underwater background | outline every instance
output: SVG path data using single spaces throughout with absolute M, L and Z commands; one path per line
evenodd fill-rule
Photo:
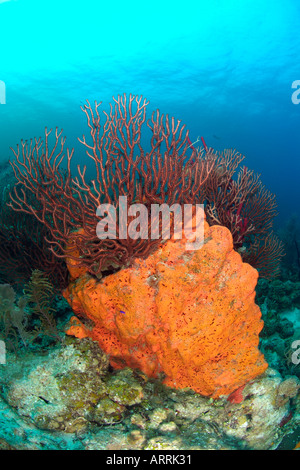
M 100 370 L 107 368 L 106 359 L 92 346 L 67 343 L 66 350 L 51 351 L 43 373 L 45 389 L 40 386 L 41 370 L 31 355 L 39 350 L 25 352 L 22 365 L 8 365 L 0 382 L 5 389 L 4 400 L 0 402 L 0 447 L 60 449 L 143 449 L 158 449 L 157 430 L 165 436 L 165 448 L 202 448 L 274 448 L 293 449 L 300 440 L 299 417 L 299 365 L 288 363 L 286 356 L 291 340 L 300 339 L 300 229 L 299 220 L 300 183 L 300 4 L 298 0 L 263 0 L 157 1 L 106 1 L 88 0 L 84 2 L 20 0 L 0 0 L 0 172 L 13 155 L 11 150 L 22 140 L 43 136 L 45 127 L 63 129 L 67 147 L 75 149 L 72 164 L 88 164 L 84 150 L 77 139 L 88 133 L 85 116 L 80 107 L 87 101 L 102 101 L 104 110 L 108 110 L 113 97 L 123 94 L 143 95 L 149 102 L 147 116 L 157 109 L 178 119 L 189 129 L 191 142 L 203 135 L 207 146 L 217 150 L 235 148 L 245 156 L 244 165 L 261 175 L 262 182 L 277 198 L 278 214 L 273 224 L 289 250 L 285 259 L 285 268 L 279 280 L 262 282 L 257 291 L 257 300 L 262 310 L 265 327 L 262 339 L 262 349 L 270 366 L 282 376 L 272 372 L 257 385 L 249 385 L 249 396 L 253 397 L 252 410 L 258 423 L 247 439 L 242 432 L 247 411 L 236 396 L 229 403 L 212 406 L 200 396 L 184 396 L 178 391 L 169 394 L 150 382 L 145 386 L 128 370 L 105 380 L 106 396 L 114 410 L 108 412 L 99 408 L 91 421 L 100 423 L 97 431 L 83 437 L 86 427 L 77 415 L 69 425 L 63 424 L 59 409 L 52 420 L 26 398 L 33 394 L 40 397 L 40 406 L 47 408 L 50 399 L 43 396 L 47 387 L 53 401 L 59 400 L 54 377 L 59 376 L 61 394 L 72 390 L 78 402 L 57 405 L 72 410 L 87 406 L 77 389 L 79 371 L 84 370 L 86 380 L 99 389 L 98 376 L 91 370 L 90 361 L 96 361 Z M 148 405 L 144 404 L 124 425 L 126 407 L 140 406 L 142 393 L 148 399 Z M 115 398 L 115 381 L 130 388 L 132 397 Z M 269 407 L 270 425 L 266 430 L 260 407 Z M 227 413 L 231 414 L 230 434 L 221 425 L 227 420 Z M 66 307 L 56 300 L 55 308 L 66 315 Z M 181 444 L 176 444 L 180 426 L 182 430 Z M 260 402 L 257 393 L 259 386 L 265 401 Z M 66 435 L 53 436 L 52 431 L 65 431 Z M 146 428 L 148 433 L 146 442 L 142 431 Z M 292 246 L 287 242 L 290 236 L 294 237 Z M 25 419 L 33 420 L 36 430 Z M 69 383 L 71 372 L 75 374 Z
M 254 1 L 214 0 L 209 2 L 197 1 L 107 2 L 88 0 L 84 2 L 55 1 L 45 4 L 32 0 L 14 0 L 0 3 L 0 38 L 1 44 L 0 80 L 4 81 L 6 88 L 6 105 L 0 105 L 0 162 L 12 156 L 9 146 L 15 147 L 21 139 L 43 136 L 44 128 L 63 128 L 68 146 L 77 148 L 77 138 L 86 132 L 85 118 L 79 107 L 88 99 L 91 103 L 101 100 L 106 110 L 113 97 L 125 92 L 145 96 L 149 102 L 148 113 L 156 108 L 182 121 L 190 131 L 192 143 L 200 135 L 204 137 L 208 146 L 216 149 L 235 148 L 247 157 L 245 165 L 262 175 L 263 182 L 269 190 L 277 195 L 280 217 L 276 220 L 283 222 L 293 213 L 299 213 L 300 187 L 299 182 L 300 158 L 300 106 L 292 103 L 292 82 L 300 79 L 299 70 L 300 40 L 298 32 L 300 6 L 297 0 Z M 74 154 L 83 165 L 82 150 Z

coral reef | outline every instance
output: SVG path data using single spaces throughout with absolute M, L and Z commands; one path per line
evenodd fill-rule
M 300 289 L 299 281 L 295 281 L 287 278 L 283 280 L 282 276 L 280 279 L 272 280 L 259 279 L 256 291 L 256 300 L 261 309 L 264 324 L 264 328 L 260 335 L 261 340 L 260 344 L 260 348 L 270 366 L 279 371 L 283 376 L 294 375 L 300 377 L 300 366 L 293 356 L 294 350 L 292 346 L 294 342 L 299 340 L 300 336 L 299 306 L 300 306 Z
M 164 381 L 167 385 L 178 388 L 189 387 L 201 394 L 214 397 L 228 394 L 263 372 L 268 366 L 258 348 L 258 335 L 263 326 L 260 309 L 254 302 L 257 271 L 249 265 L 242 262 L 240 255 L 233 250 L 232 236 L 227 228 L 219 226 L 210 227 L 204 220 L 204 244 L 200 249 L 187 252 L 185 246 L 186 240 L 169 240 L 145 260 L 136 260 L 133 266 L 108 276 L 100 282 L 87 274 L 73 281 L 64 293 L 74 312 L 93 321 L 93 326 L 85 326 L 78 321 L 67 331 L 80 337 L 88 336 L 99 342 L 101 348 L 109 355 L 111 364 L 117 368 L 126 366 L 137 368 L 154 377 L 163 372 L 166 376 Z
M 241 254 L 244 261 L 250 264 L 258 270 L 260 277 L 273 278 L 279 275 L 281 259 L 284 253 L 283 244 L 272 230 L 273 222 L 277 205 L 274 195 L 264 187 L 259 176 L 244 166 L 239 166 L 245 157 L 233 150 L 225 150 L 221 153 L 211 152 L 214 165 L 203 186 L 200 197 L 200 202 L 204 203 L 208 222 L 211 225 L 218 224 L 226 227 L 232 232 L 234 246 Z
M 36 316 L 39 318 L 40 322 L 39 330 L 44 334 L 57 340 L 61 340 L 60 334 L 56 324 L 55 315 L 54 317 L 55 310 L 53 306 L 54 302 L 54 288 L 45 274 L 38 270 L 34 270 L 29 281 L 25 286 L 24 293 L 30 307 L 31 314 Z
M 27 329 L 27 321 L 25 307 L 27 303 L 27 299 L 24 295 L 18 299 L 14 290 L 9 284 L 0 284 L 0 333 L 2 340 L 6 341 L 9 346 L 16 347 L 19 337 L 24 345 L 26 345 L 29 338 L 31 338 L 31 334 Z
M 9 194 L 15 186 L 17 181 L 11 167 L 8 162 L 2 165 L 2 171 L 0 177 L 0 192 L 1 196 L 0 213 L 0 279 L 2 283 L 8 283 L 18 287 L 22 283 L 27 281 L 34 269 L 38 269 L 46 274 L 57 290 L 67 286 L 68 272 L 64 261 L 56 256 L 49 250 L 49 246 L 46 240 L 49 236 L 49 232 L 45 226 L 31 215 L 18 211 L 14 211 L 7 205 L 10 200 Z M 31 204 L 36 205 L 36 200 L 34 195 L 30 195 L 26 188 L 22 188 Z
M 204 148 L 197 148 L 190 142 L 189 133 L 181 122 L 163 115 L 157 109 L 146 122 L 146 109 L 148 102 L 142 97 L 124 94 L 115 99 L 109 113 L 104 111 L 105 121 L 102 125 L 101 101 L 92 108 L 89 102 L 81 107 L 86 116 L 90 137 L 79 139 L 87 154 L 89 162 L 93 162 L 93 170 L 78 166 L 77 176 L 71 175 L 72 150 L 66 150 L 66 170 L 63 169 L 65 139 L 56 127 L 53 146 L 51 143 L 51 131 L 45 130 L 45 143 L 40 139 L 23 142 L 13 151 L 15 158 L 11 163 L 17 183 L 10 193 L 10 207 L 14 210 L 36 218 L 46 231 L 45 238 L 53 255 L 61 261 L 75 252 L 77 262 L 98 278 L 130 264 L 137 258 L 145 258 L 158 247 L 163 238 L 161 230 L 158 237 L 128 236 L 130 224 L 134 219 L 131 214 L 120 221 L 119 217 L 122 212 L 121 198 L 126 197 L 128 206 L 141 203 L 147 211 L 148 232 L 154 216 L 152 210 L 153 205 L 177 205 L 204 203 L 209 225 L 218 224 L 227 227 L 232 232 L 235 249 L 239 249 L 244 261 L 248 262 L 260 271 L 260 276 L 271 277 L 277 276 L 283 251 L 282 244 L 271 230 L 276 210 L 275 196 L 265 189 L 257 175 L 240 164 L 244 157 L 236 150 L 225 150 L 219 153 L 207 147 L 202 137 Z M 105 223 L 101 220 L 102 236 L 97 236 L 96 227 L 104 210 L 103 205 L 110 205 Z M 142 144 L 150 128 L 150 140 L 147 152 Z M 95 176 L 90 182 L 87 175 L 91 170 Z M 117 219 L 118 223 L 112 228 L 110 224 Z M 157 226 L 162 224 L 157 217 Z
M 291 309 L 296 307 L 300 308 L 300 281 L 293 281 L 289 279 L 278 279 L 267 281 L 263 279 L 259 281 L 257 291 L 257 299 L 260 304 L 265 303 L 268 309 L 273 311 L 280 312 Z
M 41 348 L 43 343 L 47 347 L 51 342 L 62 341 L 65 336 L 63 330 L 58 328 L 55 316 L 57 312 L 58 299 L 54 295 L 54 290 L 52 285 L 42 271 L 34 270 L 29 281 L 24 287 L 22 295 L 17 294 L 13 287 L 8 284 L 0 284 L 0 338 L 6 342 L 7 348 L 15 350 L 31 347 Z
M 244 400 L 234 403 L 225 398 L 213 400 L 190 391 L 172 389 L 163 385 L 160 380 L 150 379 L 129 369 L 117 370 L 112 374 L 108 369 L 108 358 L 91 339 L 80 340 L 70 337 L 64 347 L 58 343 L 48 355 L 37 355 L 27 350 L 17 362 L 13 353 L 8 354 L 6 367 L 0 368 L 0 449 L 111 450 L 159 450 L 244 449 L 275 449 L 290 436 L 294 439 L 289 441 L 290 448 L 294 448 L 300 438 L 294 430 L 300 425 L 300 405 L 299 382 L 295 377 L 282 378 L 276 371 L 269 369 L 259 377 L 246 384 L 242 392 Z
M 32 215 L 49 230 L 48 240 L 50 249 L 55 256 L 62 258 L 70 257 L 70 249 L 74 253 L 74 247 L 78 252 L 77 261 L 92 274 L 101 277 L 103 272 L 115 270 L 128 264 L 137 257 L 145 257 L 159 245 L 162 238 L 161 234 L 157 237 L 129 237 L 127 231 L 133 218 L 129 214 L 126 222 L 119 221 L 120 207 L 120 197 L 126 197 L 128 206 L 141 203 L 149 209 L 154 204 L 180 204 L 193 203 L 204 182 L 212 169 L 213 160 L 201 150 L 189 151 L 188 132 L 180 122 L 160 114 L 158 109 L 146 123 L 150 131 L 150 150 L 146 152 L 141 145 L 142 131 L 146 122 L 146 109 L 148 102 L 141 97 L 123 94 L 117 98 L 108 115 L 105 111 L 106 120 L 102 126 L 99 103 L 95 103 L 94 111 L 89 102 L 82 107 L 90 132 L 90 142 L 84 136 L 80 141 L 84 147 L 89 160 L 93 162 L 93 173 L 96 178 L 89 182 L 86 176 L 87 167 L 78 168 L 78 176 L 72 176 L 70 168 L 73 152 L 67 149 L 67 171 L 61 168 L 64 156 L 65 138 L 61 137 L 62 132 L 55 131 L 55 143 L 51 146 L 51 131 L 45 131 L 45 143 L 39 139 L 29 142 L 23 142 L 14 151 L 15 158 L 11 163 L 18 183 L 11 192 L 10 208 Z M 102 204 L 110 205 L 108 220 L 118 221 L 114 230 L 101 237 L 97 237 L 96 230 L 100 215 L 98 209 Z M 148 229 L 152 222 L 151 211 L 147 212 Z M 71 234 L 74 246 L 70 248 Z M 35 204 L 30 200 L 35 197 Z
M 9 185 L 0 184 L 2 193 L 0 243 L 0 286 L 0 327 L 7 351 L 6 364 L 0 370 L 0 449 L 146 449 L 271 449 L 279 446 L 288 433 L 292 433 L 295 446 L 299 440 L 295 427 L 300 424 L 299 369 L 292 359 L 290 342 L 299 336 L 295 325 L 280 312 L 299 304 L 299 238 L 294 225 L 289 228 L 295 234 L 288 248 L 294 260 L 293 278 L 259 282 L 258 307 L 255 291 L 258 277 L 272 278 L 278 275 L 283 246 L 271 229 L 276 211 L 276 199 L 262 184 L 258 175 L 240 165 L 244 157 L 233 149 L 219 152 L 207 147 L 202 137 L 203 149 L 195 149 L 183 124 L 157 111 L 146 121 L 147 101 L 141 97 L 123 95 L 115 99 L 103 123 L 98 102 L 93 109 L 88 101 L 83 107 L 90 135 L 79 139 L 93 167 L 94 180 L 89 181 L 90 168 L 78 166 L 77 176 L 71 173 L 73 150 L 64 152 L 65 140 L 56 128 L 54 137 L 46 128 L 44 140 L 22 141 L 15 151 Z M 163 205 L 203 204 L 207 219 L 204 223 L 205 238 L 201 250 L 187 251 L 185 238 L 175 241 L 175 210 L 172 216 L 171 240 L 164 241 L 161 217 L 155 218 L 158 237 L 128 236 L 134 215 L 121 219 L 121 197 L 126 197 L 127 204 L 146 207 L 149 232 L 153 220 L 152 205 Z M 109 203 L 106 237 L 98 237 L 99 207 Z M 73 311 L 66 309 L 54 295 L 62 290 Z M 67 326 L 69 336 L 65 337 L 62 325 L 74 312 L 77 316 Z M 261 311 L 266 325 L 259 350 L 259 335 L 263 326 Z M 11 287 L 21 280 L 22 296 Z M 117 224 L 111 233 L 110 221 L 115 217 Z M 147 133 L 150 137 L 148 147 L 143 147 Z M 23 353 L 16 360 L 16 345 Z

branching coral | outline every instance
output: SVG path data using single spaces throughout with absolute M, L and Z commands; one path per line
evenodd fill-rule
M 52 285 L 42 271 L 34 270 L 29 281 L 25 286 L 23 295 L 18 298 L 12 286 L 8 284 L 0 284 L 0 334 L 7 344 L 17 350 L 20 339 L 23 346 L 27 347 L 36 340 L 39 335 L 51 337 L 56 340 L 61 340 L 56 324 L 54 316 L 54 310 L 52 307 L 52 303 L 54 296 L 54 290 Z
M 88 182 L 86 175 L 87 167 L 79 168 L 77 177 L 71 177 L 71 160 L 74 152 L 67 149 L 67 169 L 65 173 L 60 168 L 64 158 L 64 150 L 65 140 L 56 129 L 54 144 L 51 148 L 49 141 L 50 133 L 46 130 L 44 143 L 39 139 L 28 143 L 23 141 L 14 153 L 16 158 L 12 164 L 18 183 L 11 195 L 11 206 L 14 210 L 32 214 L 47 227 L 51 235 L 47 238 L 55 255 L 59 257 L 73 257 L 79 265 L 88 268 L 89 272 L 100 277 L 103 271 L 111 271 L 129 264 L 136 257 L 146 257 L 161 243 L 161 237 L 145 239 L 141 236 L 137 238 L 125 237 L 120 236 L 120 223 L 116 228 L 116 237 L 98 239 L 95 229 L 99 220 L 96 213 L 100 204 L 111 204 L 119 212 L 119 196 L 126 196 L 128 206 L 135 203 L 142 203 L 149 208 L 153 204 L 192 203 L 212 169 L 213 159 L 202 151 L 189 150 L 188 133 L 179 122 L 156 111 L 147 123 L 151 135 L 149 151 L 145 151 L 141 141 L 143 128 L 146 121 L 146 107 L 148 103 L 140 97 L 128 96 L 118 96 L 109 113 L 104 113 L 107 121 L 102 125 L 99 109 L 101 103 L 95 103 L 95 110 L 88 102 L 82 109 L 86 115 L 91 138 L 89 142 L 84 136 L 81 141 L 89 158 L 93 161 L 95 178 Z M 25 189 L 35 195 L 38 204 L 31 204 L 26 194 Z M 151 224 L 151 210 L 148 214 L 148 224 Z M 128 218 L 127 227 L 131 223 Z
M 272 231 L 273 219 L 276 214 L 276 203 L 275 196 L 263 186 L 259 176 L 244 166 L 240 166 L 244 156 L 234 150 L 226 150 L 221 153 L 211 152 L 212 158 L 216 161 L 213 170 L 205 182 L 199 200 L 204 204 L 208 222 L 211 225 L 218 224 L 226 227 L 232 232 L 234 247 L 241 253 L 243 260 L 258 269 L 260 276 L 268 278 L 275 277 L 279 274 L 280 261 L 284 253 L 283 245 Z
M 258 272 L 248 264 L 243 262 L 241 257 L 260 268 L 260 274 L 269 275 L 276 274 L 282 251 L 281 245 L 270 231 L 276 207 L 274 196 L 263 187 L 258 176 L 244 166 L 238 171 L 243 158 L 237 151 L 225 151 L 219 154 L 208 148 L 202 138 L 204 149 L 196 149 L 180 122 L 156 112 L 146 121 L 147 101 L 139 97 L 122 95 L 114 101 L 102 124 L 101 103 L 96 103 L 93 109 L 89 102 L 81 108 L 86 116 L 90 139 L 83 136 L 80 140 L 93 167 L 93 179 L 89 180 L 87 167 L 78 167 L 76 176 L 71 174 L 73 151 L 65 150 L 65 140 L 57 129 L 51 146 L 51 131 L 45 131 L 45 143 L 38 139 L 18 145 L 12 165 L 18 183 L 12 192 L 10 206 L 13 210 L 35 217 L 47 230 L 46 239 L 54 256 L 66 261 L 72 280 L 64 294 L 75 312 L 95 322 L 92 329 L 78 322 L 68 331 L 80 337 L 91 336 L 107 352 L 114 367 L 138 367 L 151 376 L 165 373 L 165 383 L 178 388 L 189 387 L 202 394 L 215 397 L 230 393 L 264 371 L 267 365 L 258 349 L 258 335 L 263 325 L 259 308 L 254 301 Z M 154 218 L 152 208 L 156 205 L 183 205 L 203 203 L 207 217 L 204 247 L 187 253 L 184 240 L 175 240 L 175 227 L 171 234 L 173 239 L 164 241 L 161 216 Z M 122 198 L 126 198 L 128 207 L 139 204 L 147 209 L 147 229 L 154 224 L 159 229 L 156 237 L 143 236 L 141 230 L 135 238 L 128 234 L 134 215 L 128 213 L 125 222 L 120 219 Z M 105 237 L 98 237 L 99 207 L 106 208 L 107 220 L 116 222 L 115 232 L 107 230 Z M 150 147 L 145 146 L 146 130 L 150 136 Z
M 46 226 L 38 221 L 30 214 L 22 212 L 15 212 L 7 204 L 9 201 L 9 193 L 16 183 L 11 167 L 7 164 L 12 174 L 9 178 L 5 172 L 6 180 L 0 178 L 0 189 L 2 189 L 2 197 L 0 209 L 0 278 L 3 283 L 15 284 L 28 280 L 33 270 L 37 269 L 41 270 L 46 274 L 58 290 L 67 285 L 67 271 L 65 263 L 54 255 L 49 249 L 49 245 L 45 240 L 50 235 Z M 28 203 L 36 207 L 37 202 L 33 195 L 24 188 Z M 9 183 L 4 186 L 8 179 Z
M 37 331 L 41 333 L 57 340 L 61 340 L 54 316 L 54 309 L 52 305 L 54 297 L 54 291 L 53 286 L 42 271 L 37 270 L 33 270 L 30 280 L 25 286 L 24 293 L 32 314 L 37 316 L 40 320 L 40 324 Z
M 10 206 L 16 211 L 35 217 L 44 228 L 44 234 L 54 257 L 63 259 L 72 257 L 79 267 L 87 268 L 90 273 L 100 277 L 130 264 L 137 257 L 146 257 L 158 247 L 162 237 L 135 237 L 123 236 L 122 222 L 117 224 L 115 232 L 99 239 L 96 232 L 96 227 L 99 220 L 97 209 L 100 205 L 111 204 L 116 212 L 107 214 L 110 219 L 120 212 L 120 197 L 126 197 L 128 206 L 142 203 L 148 210 L 148 229 L 152 220 L 151 205 L 156 204 L 204 204 L 208 223 L 226 226 L 232 232 L 235 249 L 239 249 L 244 260 L 256 267 L 262 277 L 275 277 L 279 272 L 280 261 L 283 254 L 283 246 L 271 229 L 276 210 L 275 197 L 261 183 L 259 175 L 240 165 L 244 157 L 233 149 L 219 153 L 209 149 L 201 137 L 205 149 L 196 149 L 189 139 L 188 131 L 177 121 L 156 111 L 146 123 L 150 132 L 149 150 L 145 152 L 146 110 L 148 102 L 140 97 L 122 95 L 114 101 L 109 113 L 103 112 L 106 121 L 102 124 L 101 103 L 95 102 L 94 110 L 89 102 L 81 108 L 86 116 L 90 137 L 79 139 L 93 165 L 94 178 L 90 182 L 86 175 L 89 171 L 86 166 L 78 168 L 77 176 L 71 176 L 71 163 L 74 151 L 64 150 L 66 140 L 56 128 L 54 143 L 50 143 L 51 131 L 45 131 L 45 143 L 39 139 L 29 142 L 22 142 L 14 152 L 16 159 L 12 164 L 18 183 L 12 192 Z M 125 223 L 127 230 L 132 220 L 132 216 Z M 66 159 L 67 169 L 63 171 L 62 164 Z M 161 218 L 156 223 L 161 229 Z M 56 266 L 51 258 L 51 266 Z

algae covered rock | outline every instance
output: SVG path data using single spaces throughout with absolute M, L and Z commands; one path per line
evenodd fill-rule
M 257 290 L 257 301 L 259 305 L 265 302 L 269 309 L 279 312 L 293 308 L 300 305 L 300 281 L 283 280 L 277 279 L 271 281 L 264 279 L 260 279 L 258 283 Z
M 121 370 L 116 374 L 108 376 L 105 382 L 107 389 L 108 394 L 111 399 L 116 402 L 122 404 L 126 406 L 131 406 L 140 403 L 143 397 L 143 389 L 141 385 L 134 376 L 134 373 L 131 369 L 127 368 L 122 370 Z
M 128 407 L 141 403 L 144 395 L 142 387 L 135 377 L 133 371 L 127 368 L 107 376 L 104 381 L 105 385 L 105 397 L 99 401 L 92 414 L 92 420 L 100 424 L 114 424 L 122 421 L 128 410 Z
M 297 396 L 298 393 L 300 389 L 300 381 L 297 376 L 292 376 L 287 378 L 282 382 L 280 383 L 277 389 L 277 393 L 276 402 L 277 406 L 281 406 L 283 404 L 287 403 L 291 399 Z
M 300 424 L 300 405 L 299 380 L 292 376 L 283 379 L 278 372 L 269 369 L 261 376 L 249 382 L 239 391 L 235 398 L 223 396 L 216 400 L 202 396 L 191 390 L 178 390 L 165 386 L 159 379 L 150 379 L 132 369 L 113 370 L 107 367 L 107 358 L 92 339 L 77 340 L 70 337 L 66 345 L 57 346 L 47 355 L 36 356 L 27 352 L 14 363 L 9 355 L 5 368 L 0 369 L 0 381 L 2 386 L 0 394 L 0 414 L 2 421 L 0 428 L 0 438 L 9 446 L 20 449 L 48 449 L 153 450 L 174 449 L 178 450 L 223 449 L 266 449 L 277 448 L 283 438 Z
M 256 450 L 276 448 L 284 437 L 285 433 L 297 425 L 299 418 L 294 410 L 299 398 L 299 383 L 297 377 L 291 377 L 284 381 L 277 371 L 268 369 L 264 374 L 245 385 L 240 392 L 239 400 L 230 401 L 229 397 L 223 397 L 217 400 L 211 400 L 190 391 L 168 390 L 161 403 L 162 406 L 150 407 L 147 411 L 142 402 L 139 413 L 131 415 L 131 425 L 137 429 L 143 431 L 147 443 L 145 449 L 163 448 L 170 449 L 176 444 L 178 449 L 258 449 Z
M 113 424 L 122 420 L 127 410 L 126 407 L 140 402 L 143 396 L 142 389 L 134 379 L 132 371 L 121 371 L 107 377 L 108 361 L 107 356 L 102 352 L 97 344 L 87 338 L 81 342 L 70 338 L 69 344 L 64 347 L 58 347 L 46 357 L 35 358 L 30 365 L 32 357 L 28 356 L 25 372 L 20 376 L 19 370 L 16 375 L 12 372 L 7 380 L 5 396 L 8 403 L 17 410 L 18 414 L 31 420 L 37 428 L 45 430 L 62 431 L 69 433 L 84 432 L 91 423 L 104 424 Z

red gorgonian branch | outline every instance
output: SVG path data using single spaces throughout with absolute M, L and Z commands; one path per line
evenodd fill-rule
M 141 97 L 124 95 L 115 98 L 109 112 L 101 111 L 101 103 L 95 102 L 94 109 L 89 102 L 80 108 L 85 114 L 89 131 L 89 137 L 84 136 L 79 140 L 85 149 L 87 157 L 86 162 L 92 163 L 93 177 L 88 179 L 90 169 L 87 165 L 77 166 L 77 175 L 70 174 L 74 150 L 65 149 L 65 139 L 56 128 L 54 142 L 50 144 L 51 131 L 45 131 L 45 141 L 38 139 L 24 142 L 14 151 L 15 159 L 11 164 L 18 182 L 11 195 L 10 205 L 14 210 L 32 215 L 47 228 L 47 241 L 53 254 L 58 258 L 72 258 L 80 266 L 86 267 L 90 273 L 99 277 L 129 264 L 137 257 L 147 257 L 162 242 L 162 236 L 155 239 L 141 236 L 134 238 L 121 236 L 122 228 L 117 224 L 115 238 L 98 238 L 96 231 L 98 221 L 97 208 L 104 204 L 110 204 L 120 213 L 119 199 L 126 195 L 128 206 L 141 203 L 148 209 L 148 230 L 152 221 L 151 204 L 166 204 L 170 207 L 174 204 L 204 204 L 208 223 L 226 226 L 232 233 L 234 246 L 241 254 L 244 260 L 258 268 L 261 276 L 271 277 L 278 274 L 280 260 L 283 254 L 282 245 L 271 231 L 276 209 L 275 197 L 262 185 L 259 176 L 247 168 L 240 165 L 244 157 L 235 150 L 225 150 L 219 153 L 208 147 L 203 137 L 200 137 L 205 149 L 197 149 L 190 139 L 189 134 L 178 120 L 160 114 L 158 110 L 152 113 L 150 120 L 146 120 L 147 101 Z M 161 232 L 161 218 L 155 221 Z M 126 222 L 127 228 L 132 220 L 129 216 Z M 146 143 L 147 131 L 149 136 L 148 148 Z
M 180 204 L 193 203 L 212 170 L 214 161 L 210 153 L 206 154 L 201 150 L 189 149 L 188 132 L 180 122 L 161 114 L 157 109 L 146 122 L 146 109 L 148 102 L 141 97 L 123 95 L 118 97 L 110 107 L 110 112 L 99 113 L 101 104 L 96 102 L 93 109 L 88 101 L 81 109 L 85 113 L 90 135 L 89 139 L 84 136 L 79 140 L 85 148 L 88 160 L 93 162 L 93 177 L 90 181 L 87 176 L 87 166 L 78 166 L 75 178 L 71 173 L 71 162 L 74 150 L 65 149 L 65 139 L 56 128 L 54 144 L 49 143 L 51 131 L 45 131 L 45 141 L 36 138 L 29 143 L 22 141 L 14 152 L 15 160 L 11 163 L 18 182 L 11 196 L 10 206 L 15 210 L 31 214 L 48 228 L 50 235 L 47 239 L 55 256 L 73 258 L 79 265 L 87 268 L 89 272 L 99 277 L 103 274 L 127 265 L 137 257 L 145 257 L 161 243 L 162 239 L 141 238 L 133 239 L 129 237 L 125 239 L 119 237 L 120 226 L 116 226 L 117 238 L 98 239 L 96 232 L 96 227 L 99 220 L 95 212 L 101 204 L 111 204 L 119 211 L 119 196 L 126 196 L 128 205 L 141 202 L 150 209 L 152 204 Z M 150 144 L 147 152 L 142 144 L 142 137 L 146 128 L 145 123 L 150 131 Z M 26 195 L 28 191 L 35 196 L 36 204 L 30 203 Z M 151 224 L 151 209 L 147 223 Z M 103 114 L 105 119 L 102 125 Z
M 234 150 L 226 150 L 221 153 L 212 153 L 215 163 L 214 167 L 202 189 L 202 198 L 200 202 L 204 203 L 208 223 L 212 225 L 216 224 L 225 226 L 232 232 L 234 248 L 240 252 L 244 260 L 259 270 L 260 276 L 265 277 L 276 277 L 279 273 L 280 261 L 284 253 L 283 245 L 272 231 L 273 220 L 276 214 L 277 203 L 274 195 L 264 187 L 259 176 L 245 166 L 239 167 L 244 157 Z

